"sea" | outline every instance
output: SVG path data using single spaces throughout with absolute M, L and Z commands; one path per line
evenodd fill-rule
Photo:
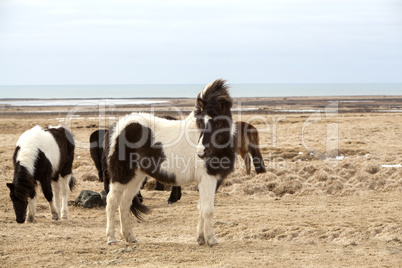
M 7 86 L 0 86 L 0 105 L 27 106 L 41 106 L 52 100 L 51 106 L 71 104 L 77 99 L 114 99 L 114 103 L 119 99 L 119 104 L 135 104 L 135 98 L 139 104 L 155 103 L 155 100 L 146 100 L 149 99 L 161 99 L 178 98 L 195 98 L 198 93 L 206 85 L 200 84 L 171 84 L 165 85 L 160 84 L 156 85 L 59 85 Z M 396 95 L 402 95 L 402 83 L 381 83 L 369 84 L 357 83 L 351 84 L 344 83 L 342 84 L 234 84 L 230 85 L 231 97 L 297 97 L 320 96 L 373 96 Z M 24 101 L 29 98 L 29 102 Z

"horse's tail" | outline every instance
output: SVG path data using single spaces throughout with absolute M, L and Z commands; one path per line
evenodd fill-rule
M 247 131 L 247 133 L 248 138 L 249 142 L 249 150 L 251 154 L 253 159 L 253 163 L 257 174 L 263 173 L 267 172 L 266 171 L 263 158 L 259 149 L 259 139 L 258 130 L 251 125 L 250 124 L 248 125 L 249 131 Z
M 150 213 L 150 209 L 146 206 L 142 204 L 136 195 L 133 199 L 132 202 L 130 209 L 131 211 L 137 219 L 142 220 L 143 220 L 142 214 L 146 214 Z
M 74 176 L 72 175 L 70 179 L 69 184 L 70 191 L 71 191 L 75 188 L 76 180 Z

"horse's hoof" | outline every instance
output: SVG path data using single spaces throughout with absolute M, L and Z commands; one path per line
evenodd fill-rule
M 126 239 L 126 242 L 129 243 L 136 243 L 137 241 L 138 240 L 134 237 L 132 238 Z
M 34 216 L 30 216 L 27 218 L 27 222 L 34 223 L 36 222 Z
M 114 241 L 110 241 L 107 243 L 109 247 L 110 246 L 117 244 L 117 242 L 115 239 Z
M 207 245 L 210 247 L 212 247 L 219 244 L 220 243 L 216 240 L 217 239 L 213 237 L 209 239 L 208 238 Z
M 203 236 L 199 236 L 197 239 L 198 244 L 201 245 L 205 244 L 205 240 Z
M 55 221 L 59 220 L 59 216 L 58 213 L 56 214 L 52 214 L 52 220 L 57 220 Z

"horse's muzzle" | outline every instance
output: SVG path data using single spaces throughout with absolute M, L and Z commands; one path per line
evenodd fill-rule
M 25 222 L 25 219 L 24 218 L 20 219 L 18 218 L 16 219 L 17 223 L 21 224 Z
M 205 156 L 205 152 L 201 154 L 197 154 L 200 159 L 205 159 L 206 155 Z

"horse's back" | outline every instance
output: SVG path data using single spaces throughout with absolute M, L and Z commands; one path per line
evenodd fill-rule
M 53 167 L 53 170 L 57 170 L 59 165 L 60 158 L 59 147 L 55 139 L 52 134 L 43 130 L 40 126 L 37 126 L 23 133 L 18 140 L 16 146 L 20 148 L 16 156 L 16 162 L 20 161 L 20 164 L 27 168 L 27 169 L 32 176 L 34 173 L 35 162 L 37 159 L 40 150 L 42 151 Z
M 164 183 L 186 184 L 188 180 L 193 181 L 194 175 L 195 147 L 197 143 L 197 136 L 195 130 L 189 131 L 191 127 L 195 128 L 195 124 L 186 120 L 169 120 L 152 115 L 153 114 L 132 114 L 121 119 L 115 124 L 111 130 L 108 156 L 111 164 L 113 154 L 120 149 L 117 143 L 124 137 L 125 141 L 131 144 L 135 144 L 141 140 L 139 147 L 135 149 L 135 153 L 140 152 L 147 152 L 140 156 L 144 158 L 154 159 L 158 172 L 152 174 L 146 173 L 152 176 Z M 167 181 L 166 176 L 170 174 L 175 174 L 177 179 L 173 182 L 172 180 Z M 143 135 L 148 132 L 145 140 Z M 125 158 L 130 158 L 127 154 Z M 159 146 L 161 148 L 155 149 Z

